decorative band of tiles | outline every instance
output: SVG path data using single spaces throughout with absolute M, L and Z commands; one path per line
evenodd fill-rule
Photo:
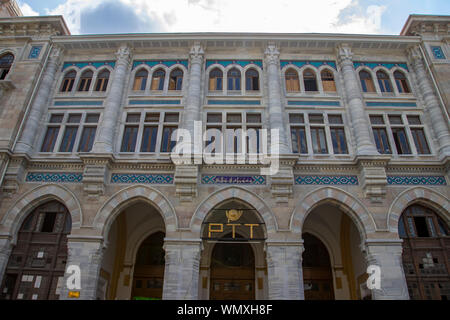
M 390 69 L 397 66 L 398 67 L 400 67 L 408 71 L 408 67 L 406 63 L 387 63 L 369 62 L 354 62 L 354 67 L 355 69 L 361 66 L 365 66 L 371 69 L 373 69 L 378 66 L 382 66 L 388 69 Z
M 129 103 L 129 105 L 179 105 L 181 104 L 181 100 L 130 100 Z
M 446 181 L 444 176 L 387 176 L 387 180 L 389 185 L 447 185 Z
M 333 61 L 295 61 L 281 60 L 280 63 L 281 69 L 289 65 L 293 65 L 298 67 L 300 68 L 306 65 L 310 65 L 315 67 L 318 68 L 324 65 L 329 66 L 335 69 L 336 71 L 336 63 Z
M 111 183 L 133 183 L 156 184 L 173 184 L 174 180 L 174 175 L 170 174 L 112 174 Z
M 188 61 L 186 60 L 146 60 L 144 61 L 134 61 L 133 64 L 133 69 L 140 65 L 146 65 L 152 68 L 158 65 L 163 65 L 170 68 L 172 66 L 178 64 L 182 65 L 186 68 L 188 68 Z
M 258 175 L 245 176 L 239 175 L 202 175 L 201 182 L 202 180 L 202 184 L 226 184 L 261 185 L 266 185 L 266 180 L 264 176 Z
M 98 62 L 65 62 L 62 69 L 63 71 L 68 68 L 74 66 L 75 66 L 80 69 L 81 69 L 87 66 L 91 66 L 97 69 L 103 66 L 108 65 L 113 68 L 115 67 L 115 61 L 100 61 Z
M 366 106 L 369 107 L 417 107 L 416 103 L 412 102 L 366 102 Z
M 79 183 L 82 181 L 83 177 L 82 173 L 54 173 L 38 172 L 34 172 L 32 173 L 28 173 L 26 177 L 26 182 L 50 182 L 71 183 Z
M 234 64 L 240 65 L 241 67 L 245 67 L 250 64 L 253 64 L 257 66 L 262 69 L 263 65 L 261 60 L 207 60 L 206 65 L 206 69 L 215 64 L 218 64 L 224 67 Z
M 208 100 L 208 104 L 211 105 L 260 105 L 262 101 L 258 100 Z
M 55 101 L 54 104 L 54 106 L 101 106 L 103 105 L 103 101 Z
M 300 185 L 358 185 L 359 183 L 357 176 L 324 176 L 308 175 L 303 176 L 295 176 L 295 184 Z
M 339 101 L 288 101 L 288 105 L 307 106 L 334 106 L 339 107 L 340 105 Z

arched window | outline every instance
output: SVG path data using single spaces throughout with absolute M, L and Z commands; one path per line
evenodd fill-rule
M 63 92 L 71 92 L 73 87 L 76 76 L 76 72 L 73 70 L 65 74 L 60 91 Z
M 377 77 L 379 85 L 381 92 L 392 92 L 392 87 L 390 82 L 389 77 L 384 71 L 379 71 L 375 74 L 377 74 Z
M 288 69 L 285 74 L 286 88 L 287 92 L 298 92 L 300 91 L 300 87 L 299 78 L 297 71 L 291 68 L 292 69 Z
M 88 91 L 90 90 L 90 86 L 92 81 L 93 73 L 91 70 L 86 70 L 88 71 L 83 72 L 83 74 L 81 75 L 78 91 Z
M 323 70 L 321 73 L 321 78 L 324 92 L 336 92 L 336 87 L 333 74 L 331 71 L 327 70 Z
M 106 91 L 109 79 L 110 74 L 109 70 L 105 69 L 98 74 L 98 75 L 95 88 L 95 91 Z
M 159 69 L 153 73 L 151 85 L 151 90 L 160 91 L 161 91 L 164 89 L 165 71 L 161 69 Z
M 135 78 L 133 86 L 133 90 L 136 91 L 143 91 L 145 90 L 148 76 L 148 74 L 147 70 L 143 69 L 142 69 L 135 73 Z
M 259 73 L 254 69 L 248 69 L 246 72 L 246 90 L 251 91 L 258 91 L 259 89 Z
M 399 71 L 395 71 L 394 74 L 395 81 L 398 89 L 399 93 L 410 93 L 410 91 L 406 77 L 403 73 Z
M 447 263 L 447 256 L 450 249 L 449 241 L 449 228 L 445 221 L 438 216 L 433 210 L 421 205 L 413 204 L 406 209 L 402 214 L 399 220 L 398 229 L 399 235 L 403 240 L 402 245 L 403 249 L 402 256 L 403 266 L 409 293 L 410 299 L 445 300 L 450 299 L 450 268 Z
M 308 69 L 304 71 L 303 75 L 304 81 L 305 91 L 318 91 L 317 83 L 315 74 L 312 70 Z
M 57 201 L 50 201 L 38 207 L 26 217 L 19 230 L 17 244 L 11 252 L 0 291 L 0 299 L 13 300 L 58 300 L 60 295 L 58 286 L 63 280 L 67 258 L 67 236 L 71 231 L 72 225 L 70 213 L 64 205 Z
M 183 71 L 182 70 L 177 68 L 171 72 L 169 82 L 169 90 L 182 90 L 183 75 Z
M 12 54 L 8 53 L 7 53 L 0 58 L 0 80 L 4 80 L 9 72 L 11 67 L 14 60 L 14 56 Z
M 209 74 L 209 91 L 218 91 L 223 89 L 223 72 L 218 68 L 214 68 Z
M 228 90 L 241 90 L 241 74 L 239 70 L 235 68 L 234 68 L 230 70 L 229 70 L 227 75 L 228 81 Z
M 361 85 L 363 92 L 369 92 L 371 93 L 376 92 L 374 84 L 371 76 L 370 73 L 364 70 L 363 70 L 359 72 L 359 74 Z

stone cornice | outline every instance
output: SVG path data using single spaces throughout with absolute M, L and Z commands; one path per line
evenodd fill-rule
M 449 35 L 450 31 L 450 16 L 428 15 L 410 15 L 403 28 L 400 34 L 402 36 L 411 36 L 429 34 Z
M 34 36 L 36 37 L 70 35 L 70 32 L 62 16 L 39 16 L 37 17 L 24 17 L 4 18 L 0 18 L 0 37 L 13 37 Z

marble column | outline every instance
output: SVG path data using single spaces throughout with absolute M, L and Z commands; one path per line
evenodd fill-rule
M 68 296 L 69 291 L 80 291 L 80 296 L 78 300 L 97 300 L 97 293 L 100 271 L 104 250 L 102 242 L 97 239 L 70 239 L 69 235 L 68 246 L 68 257 L 66 265 L 66 271 L 69 266 L 77 266 L 80 268 L 81 276 L 81 290 L 70 290 L 67 286 L 67 280 L 72 275 L 66 272 L 64 276 L 64 280 L 60 296 L 60 300 L 77 300 Z
M 379 267 L 381 279 L 380 284 L 380 289 L 372 289 L 372 298 L 375 300 L 409 300 L 409 295 L 402 262 L 402 240 L 395 241 L 391 240 L 384 241 L 380 240 L 366 241 L 366 254 L 367 266 L 375 265 Z
M 164 276 L 163 299 L 166 300 L 197 300 L 199 296 L 199 269 L 202 245 L 201 240 L 188 242 L 168 241 L 166 240 L 164 244 L 165 256 L 165 271 Z
M 449 127 L 435 91 L 429 77 L 428 73 L 425 68 L 423 58 L 421 53 L 419 47 L 413 47 L 408 50 L 409 59 L 415 73 L 419 89 L 425 104 L 425 109 L 430 117 L 432 125 L 431 127 L 438 142 L 439 148 L 439 154 L 444 157 L 446 156 L 450 156 L 450 132 Z
M 9 259 L 12 249 L 12 245 L 9 239 L 10 238 L 0 238 L 0 285 L 2 284 L 3 278 L 5 274 L 5 272 Z
M 126 89 L 125 86 L 126 80 L 128 76 L 129 66 L 131 59 L 131 49 L 126 46 L 121 46 L 116 54 L 117 59 L 116 62 L 113 78 L 107 99 L 105 103 L 104 110 L 101 122 L 99 126 L 93 148 L 93 152 L 98 153 L 113 153 L 115 142 L 115 133 L 122 109 L 122 104 L 123 94 Z
M 268 272 L 268 299 L 273 300 L 304 300 L 303 272 L 302 269 L 302 255 L 304 248 L 302 243 L 297 243 L 266 242 L 266 249 Z
M 283 119 L 284 110 L 281 99 L 280 69 L 279 58 L 280 53 L 275 45 L 269 45 L 265 52 L 265 60 L 267 68 L 268 90 L 268 105 L 270 129 L 279 129 L 279 140 L 276 147 L 271 141 L 271 147 L 274 147 L 278 148 L 280 154 L 290 154 L 291 152 L 287 142 L 287 137 Z
M 353 135 L 356 141 L 356 152 L 357 156 L 364 155 L 379 155 L 377 149 L 370 136 L 370 124 L 369 124 L 365 113 L 363 99 L 357 76 L 353 66 L 352 53 L 349 47 L 344 46 L 340 46 L 337 53 L 341 71 L 343 78 L 347 104 L 347 110 L 351 120 L 351 124 L 353 131 Z
M 56 74 L 60 63 L 63 52 L 62 48 L 58 46 L 54 46 L 51 52 L 38 90 L 35 98 L 32 104 L 21 135 L 19 140 L 15 148 L 15 153 L 24 153 L 28 154 L 32 153 L 36 137 L 38 135 L 38 131 L 41 125 L 41 121 L 44 113 L 47 108 L 50 93 L 54 83 Z

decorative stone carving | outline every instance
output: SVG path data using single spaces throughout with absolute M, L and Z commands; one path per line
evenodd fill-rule
M 23 156 L 19 156 L 17 157 L 11 157 L 3 179 L 2 190 L 8 197 L 10 197 L 17 192 L 21 183 L 23 183 L 24 179 L 25 173 L 29 159 Z
M 199 182 L 198 180 L 199 170 L 197 165 L 177 165 L 175 171 L 174 182 L 175 180 L 176 192 L 177 196 L 179 196 L 181 201 L 186 201 L 190 202 L 191 200 L 197 196 L 197 186 Z
M 363 157 L 358 157 L 357 162 L 359 166 L 361 174 L 361 184 L 365 192 L 365 196 L 373 202 L 382 202 L 386 194 L 387 178 L 386 171 L 386 167 L 391 157 L 379 157 L 375 158 Z
M 192 64 L 202 64 L 204 56 L 204 50 L 199 42 L 196 42 L 192 47 L 189 54 L 190 54 L 190 61 L 192 67 Z
M 275 44 L 269 44 L 266 49 L 265 51 L 265 55 L 266 63 L 270 65 L 272 64 L 277 65 L 278 65 L 280 52 L 276 46 Z
M 114 160 L 114 156 L 109 155 L 81 154 L 80 157 L 83 161 L 84 165 L 83 178 L 83 188 L 89 199 L 97 200 L 99 195 L 100 196 L 105 193 L 105 187 L 109 182 L 110 172 L 110 168 L 111 164 Z

